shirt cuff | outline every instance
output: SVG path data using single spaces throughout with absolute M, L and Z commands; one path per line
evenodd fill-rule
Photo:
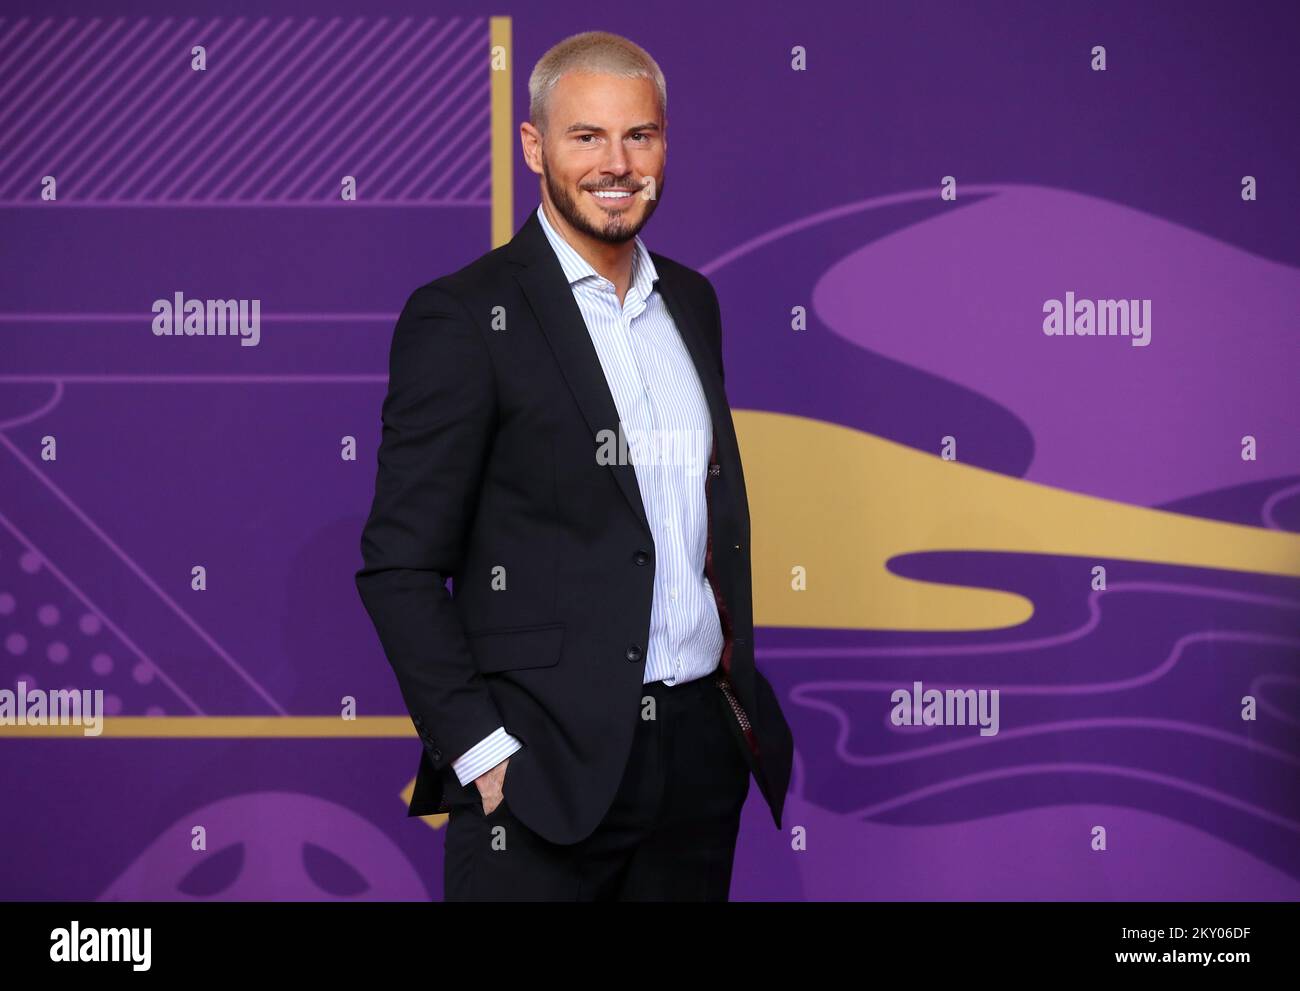
M 477 778 L 523 747 L 522 743 L 510 734 L 502 727 L 498 729 L 451 762 L 461 786 L 467 786 Z

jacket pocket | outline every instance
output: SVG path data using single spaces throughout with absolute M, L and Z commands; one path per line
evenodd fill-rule
M 553 666 L 559 661 L 565 629 L 565 623 L 548 624 L 483 630 L 467 633 L 467 640 L 478 670 L 483 673 Z

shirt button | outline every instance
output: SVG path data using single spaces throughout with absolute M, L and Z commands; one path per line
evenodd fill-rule
M 670 593 L 671 598 L 674 600 L 678 600 L 678 590 L 675 588 L 673 588 Z

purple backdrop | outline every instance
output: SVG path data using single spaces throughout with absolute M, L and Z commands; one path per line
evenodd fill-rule
M 1295 4 L 854 3 L 628 7 L 592 21 L 590 5 L 400 4 L 166 4 L 6 3 L 0 35 L 0 687 L 104 689 L 109 716 L 332 716 L 351 695 L 363 717 L 406 715 L 352 581 L 372 489 L 391 325 L 410 290 L 490 248 L 488 15 L 513 18 L 515 128 L 533 61 L 561 36 L 595 27 L 626 34 L 651 51 L 668 76 L 670 154 L 662 206 L 642 234 L 650 247 L 707 273 L 722 298 L 728 388 L 751 473 L 751 506 L 776 505 L 780 472 L 763 468 L 768 436 L 743 410 L 789 414 L 814 448 L 828 423 L 938 458 L 940 437 L 960 434 L 959 462 L 994 474 L 1014 515 L 1030 485 L 1097 498 L 1119 532 L 1104 555 L 1007 546 L 954 550 L 939 537 L 886 561 L 893 578 L 1015 593 L 1033 603 L 1029 620 L 997 630 L 929 622 L 781 624 L 756 595 L 758 663 L 781 695 L 798 747 L 786 823 L 780 834 L 752 788 L 732 884 L 734 899 L 1294 899 L 1299 892 L 1300 428 L 1296 399 L 1300 266 Z M 0 898 L 440 898 L 442 831 L 404 814 L 418 738 L 40 738 L 0 730 Z M 1154 300 L 1151 346 L 1044 337 L 1042 303 L 1066 293 Z M 890 724 L 890 691 L 925 685 L 1001 689 L 1001 732 Z M 261 300 L 261 342 L 154 336 L 150 304 L 174 295 Z M 1211 547 L 1246 564 L 1204 567 L 1150 553 L 1136 508 L 1165 510 L 1195 548 Z M 538 201 L 515 141 L 515 227 Z M 755 545 L 774 543 L 781 516 L 755 514 Z M 339 200 L 340 176 L 358 176 L 358 202 Z M 1258 461 L 1237 456 L 1243 433 L 1258 438 Z M 1090 592 L 1087 571 L 1106 565 L 1108 589 Z M 207 71 L 190 70 L 193 44 L 207 46 Z M 791 307 L 807 307 L 807 330 L 791 333 Z M 206 827 L 207 852 L 191 850 L 191 826 Z M 190 589 L 194 564 L 207 568 L 208 590 Z M 1242 176 L 1257 177 L 1258 200 L 1242 200 Z M 1106 71 L 1090 69 L 1092 46 L 1106 46 Z M 1051 531 L 1064 539 L 1079 522 L 1062 514 Z M 1242 697 L 1258 698 L 1258 719 L 1241 719 Z M 940 199 L 942 177 L 956 177 L 958 199 Z M 357 460 L 339 457 L 344 436 L 357 438 Z M 43 176 L 57 179 L 57 200 L 41 200 Z M 1200 520 L 1239 524 L 1208 538 Z

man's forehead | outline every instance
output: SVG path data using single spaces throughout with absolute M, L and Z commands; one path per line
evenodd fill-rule
M 646 104 L 653 108 L 656 102 L 655 88 L 651 80 L 644 78 L 630 78 L 613 75 L 581 72 L 573 72 L 564 74 L 556 83 L 553 93 L 553 106 L 567 116 L 585 116 L 601 109 L 617 110 L 622 103 L 631 106 Z

